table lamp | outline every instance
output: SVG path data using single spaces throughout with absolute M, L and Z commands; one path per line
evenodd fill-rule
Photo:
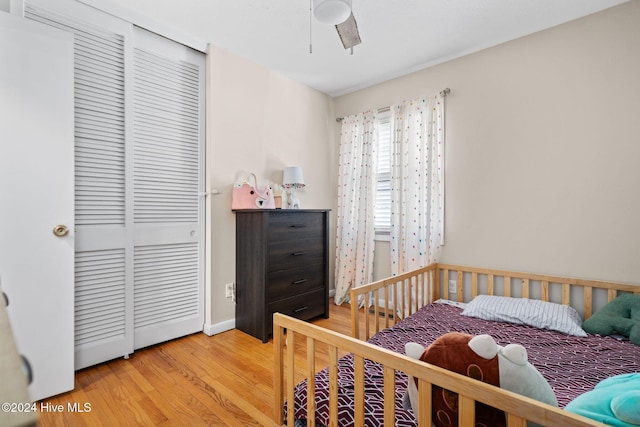
M 285 167 L 283 174 L 283 187 L 286 188 L 287 196 L 287 209 L 299 209 L 299 200 L 295 197 L 292 190 L 305 187 L 302 170 L 300 167 L 294 166 L 292 167 Z

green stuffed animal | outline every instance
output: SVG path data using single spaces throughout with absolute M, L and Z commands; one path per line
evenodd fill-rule
M 613 376 L 602 381 L 592 390 L 582 394 L 570 402 L 564 409 L 586 417 L 611 426 L 628 427 L 636 427 L 640 425 L 640 373 L 632 373 Z
M 636 294 L 622 294 L 597 311 L 588 319 L 584 321 L 582 326 L 585 331 L 589 333 L 601 335 L 611 335 L 618 334 L 629 338 L 632 343 L 640 346 L 640 295 Z

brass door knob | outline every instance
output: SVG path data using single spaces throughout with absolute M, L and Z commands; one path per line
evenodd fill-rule
M 68 234 L 68 230 L 67 226 L 63 225 L 58 225 L 53 228 L 53 233 L 55 236 L 62 237 Z

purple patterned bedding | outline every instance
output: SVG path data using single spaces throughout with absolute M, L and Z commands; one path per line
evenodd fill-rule
M 640 372 L 640 346 L 614 338 L 591 335 L 587 337 L 577 337 L 531 327 L 500 322 L 487 321 L 460 315 L 461 309 L 450 305 L 434 303 L 422 308 L 418 312 L 388 329 L 381 331 L 370 339 L 370 343 L 404 354 L 405 342 L 416 342 L 426 346 L 446 332 L 457 331 L 475 335 L 488 333 L 501 345 L 517 342 L 527 349 L 529 360 L 545 377 L 555 392 L 560 407 L 563 407 L 580 394 L 590 390 L 601 380 L 617 374 Z M 367 426 L 383 425 L 383 369 L 381 365 L 365 360 L 365 409 Z M 338 364 L 339 426 L 353 425 L 353 355 L 347 355 L 340 359 Z M 316 375 L 316 422 L 321 425 L 328 425 L 328 406 L 329 392 L 328 371 L 325 369 Z M 417 426 L 413 413 L 402 408 L 402 398 L 407 386 L 407 377 L 399 371 L 396 375 L 396 426 Z M 303 425 L 306 418 L 306 380 L 296 387 L 295 416 Z

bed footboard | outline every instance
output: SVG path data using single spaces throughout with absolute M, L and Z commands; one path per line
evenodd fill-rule
M 329 417 L 331 426 L 338 426 L 338 354 L 354 353 L 354 413 L 355 425 L 364 425 L 365 376 L 364 363 L 365 359 L 381 364 L 384 368 L 384 426 L 395 425 L 395 372 L 403 372 L 418 379 L 420 402 L 418 426 L 431 426 L 431 384 L 459 393 L 459 426 L 464 427 L 474 426 L 475 401 L 479 401 L 504 411 L 510 427 L 525 427 L 527 420 L 546 426 L 601 426 L 599 423 L 545 404 L 437 367 L 420 362 L 398 353 L 277 313 L 274 316 L 274 421 L 277 426 L 285 426 L 284 402 L 294 402 L 294 388 L 301 380 L 301 375 L 308 380 L 307 395 L 307 426 L 315 426 L 315 412 L 314 377 L 316 373 L 316 357 L 319 347 L 328 352 L 329 366 Z M 285 424 L 293 427 L 295 420 L 293 404 L 288 404 Z M 306 348 L 306 355 L 296 354 L 295 347 L 299 339 Z

